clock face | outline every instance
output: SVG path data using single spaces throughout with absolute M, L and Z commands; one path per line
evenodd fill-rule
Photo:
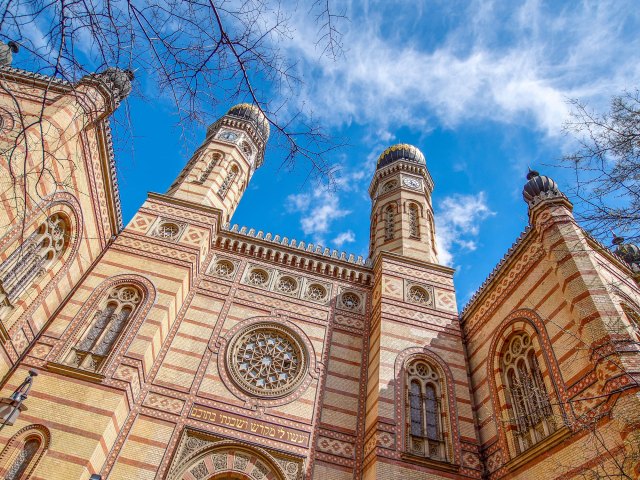
M 412 178 L 404 178 L 403 180 L 403 184 L 408 187 L 414 189 L 419 189 L 421 184 L 421 183 L 418 179 Z
M 220 137 L 224 139 L 232 141 L 237 139 L 238 138 L 238 134 L 234 132 L 230 131 L 225 131 L 221 133 Z

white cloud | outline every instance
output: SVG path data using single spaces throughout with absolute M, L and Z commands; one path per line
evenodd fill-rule
M 354 232 L 350 230 L 341 233 L 333 239 L 333 244 L 335 244 L 339 249 L 345 243 L 351 243 L 355 242 L 355 237 L 356 239 Z
M 454 258 L 454 250 L 461 251 L 473 251 L 477 248 L 476 239 L 479 234 L 481 222 L 494 214 L 487 205 L 485 193 L 480 191 L 477 195 L 468 195 L 456 194 L 444 198 L 439 204 L 435 215 L 437 243 L 440 262 L 447 265 L 452 265 Z
M 429 32 L 429 27 L 438 28 L 426 16 L 440 13 L 424 11 L 424 17 L 409 20 L 426 25 L 412 31 L 408 23 L 408 8 L 418 16 L 415 6 L 396 2 L 391 5 L 372 1 L 360 11 L 357 2 L 351 4 L 347 13 L 351 21 L 340 25 L 344 31 L 345 56 L 336 62 L 320 58 L 308 18 L 303 15 L 296 17 L 298 27 L 292 43 L 291 55 L 302 60 L 299 64 L 301 74 L 308 75 L 298 101 L 307 105 L 328 124 L 347 124 L 353 121 L 374 124 L 382 133 L 401 125 L 425 128 L 439 124 L 452 128 L 467 120 L 491 120 L 510 123 L 529 124 L 550 135 L 560 134 L 562 124 L 568 114 L 567 98 L 578 97 L 601 101 L 620 90 L 637 85 L 640 78 L 640 40 L 633 32 L 635 24 L 640 23 L 632 2 L 612 1 L 586 1 L 571 7 L 532 1 L 514 7 L 500 6 L 484 1 L 457 4 L 458 12 L 446 19 L 457 18 L 458 22 L 440 35 Z M 424 41 L 431 34 L 439 37 L 433 42 Z M 393 15 L 385 15 L 384 8 L 393 9 Z
M 301 214 L 300 225 L 305 235 L 311 235 L 316 243 L 322 243 L 322 235 L 328 233 L 333 222 L 351 213 L 349 210 L 345 209 L 340 206 L 340 198 L 336 193 L 322 188 L 317 188 L 311 193 L 289 195 L 285 206 L 288 212 L 296 212 Z

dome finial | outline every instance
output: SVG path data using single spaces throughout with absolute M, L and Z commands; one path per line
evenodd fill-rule
M 612 245 L 620 245 L 624 243 L 624 237 L 619 236 L 612 230 L 611 229 L 612 237 Z
M 540 176 L 539 172 L 535 170 L 533 170 L 529 165 L 528 167 L 528 172 L 526 176 L 527 181 L 528 180 L 531 180 L 532 178 Z

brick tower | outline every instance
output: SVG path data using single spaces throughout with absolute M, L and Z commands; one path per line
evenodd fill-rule
M 370 329 L 363 479 L 418 478 L 464 478 L 478 476 L 480 468 L 463 344 L 457 314 L 452 269 L 438 264 L 431 196 L 434 185 L 428 172 L 423 154 L 414 146 L 403 144 L 390 147 L 380 155 L 370 190 L 372 200 L 371 229 L 371 251 L 374 275 Z

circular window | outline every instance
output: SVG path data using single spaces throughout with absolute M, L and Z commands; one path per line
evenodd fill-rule
M 268 274 L 265 270 L 255 269 L 249 273 L 247 280 L 250 285 L 261 286 L 266 286 L 268 279 Z
M 307 289 L 307 297 L 312 300 L 317 301 L 321 301 L 325 299 L 327 294 L 326 289 L 322 286 L 318 284 L 311 284 Z
M 233 263 L 229 261 L 225 260 L 220 260 L 215 264 L 214 271 L 217 275 L 227 277 L 234 273 L 235 268 Z
M 349 292 L 342 294 L 341 299 L 342 305 L 346 308 L 352 310 L 357 310 L 360 305 L 360 298 L 354 293 Z
M 416 286 L 412 286 L 409 291 L 409 295 L 408 296 L 410 301 L 415 303 L 419 303 L 426 304 L 430 302 L 430 295 L 428 291 L 423 288 Z
M 285 293 L 291 293 L 297 291 L 297 282 L 292 277 L 284 276 L 279 278 L 277 286 L 278 290 Z
M 179 232 L 179 228 L 176 224 L 167 222 L 163 222 L 158 226 L 157 231 L 157 236 L 162 238 L 175 239 Z
M 300 340 L 289 329 L 282 326 L 269 323 L 258 323 L 245 328 L 235 335 L 229 344 L 226 354 L 227 367 L 235 383 L 243 390 L 253 395 L 274 398 L 283 396 L 293 391 L 304 379 L 307 369 L 307 360 L 305 351 Z

